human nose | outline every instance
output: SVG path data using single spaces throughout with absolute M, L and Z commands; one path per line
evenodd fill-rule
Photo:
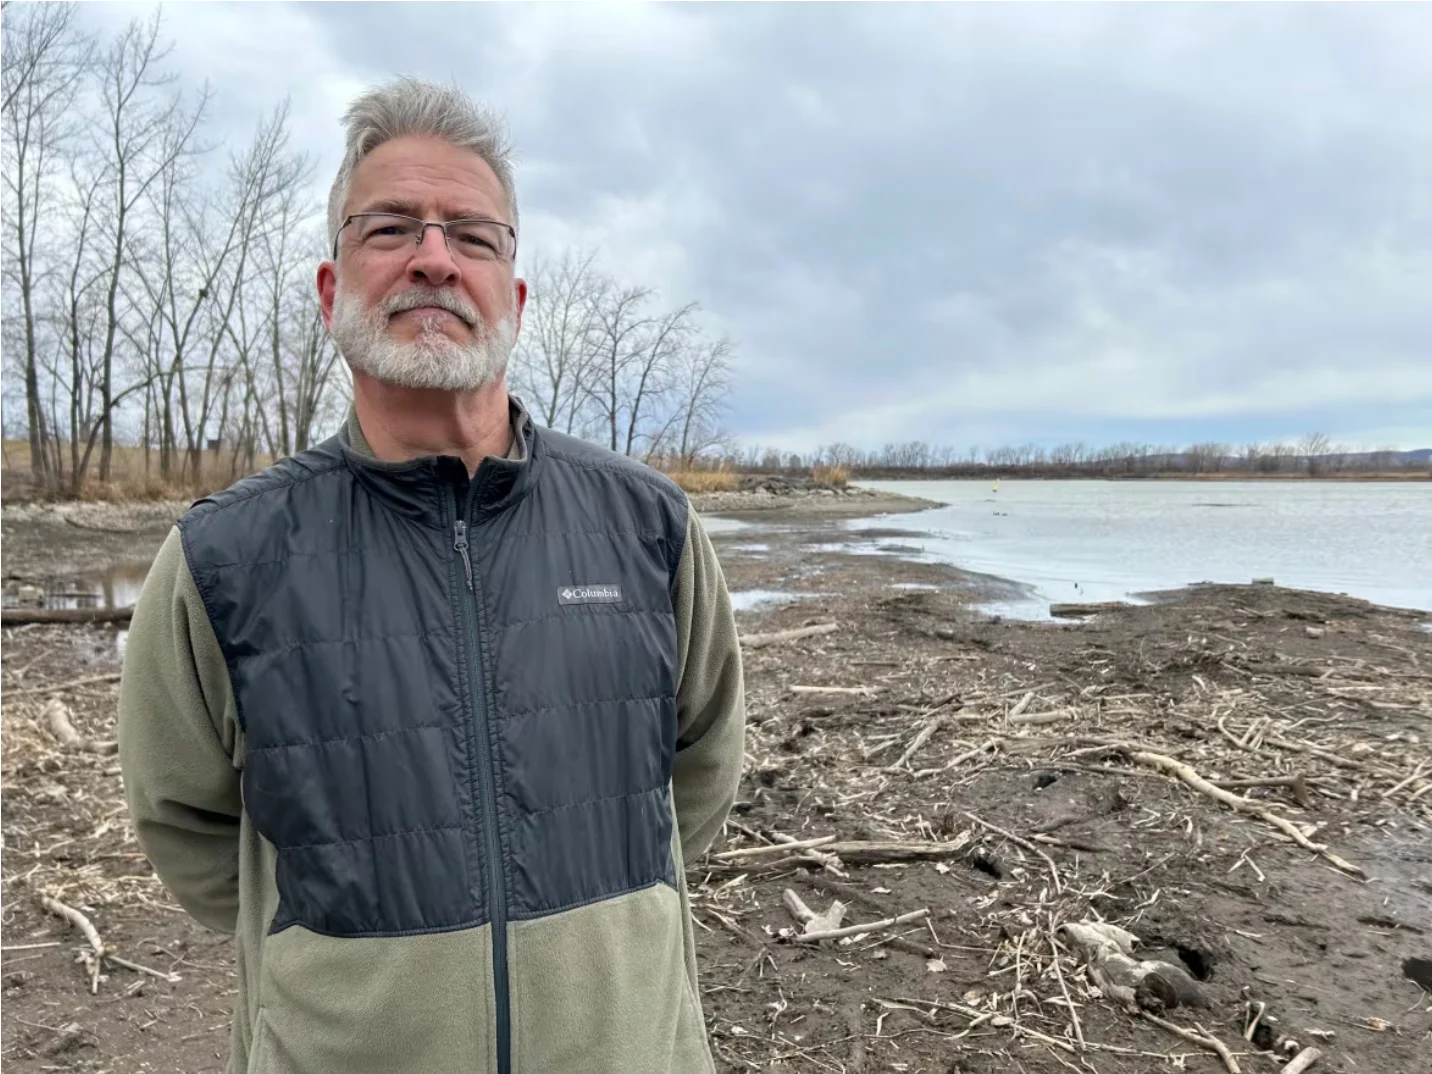
M 409 265 L 410 280 L 436 287 L 456 281 L 460 276 L 460 270 L 448 246 L 444 229 L 436 224 L 425 227 Z

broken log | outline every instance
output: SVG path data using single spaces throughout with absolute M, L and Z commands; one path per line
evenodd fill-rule
M 743 647 L 754 649 L 815 636 L 830 634 L 838 629 L 838 624 L 833 622 L 769 633 L 741 635 L 739 641 Z
M 133 616 L 133 605 L 121 608 L 67 609 L 46 609 L 6 608 L 0 611 L 0 627 L 34 624 L 73 624 L 128 623 Z
M 1082 618 L 1096 615 L 1105 612 L 1129 608 L 1133 606 L 1126 602 L 1112 601 L 1110 602 L 1078 603 L 1055 603 L 1050 605 L 1049 612 L 1050 616 L 1056 618 Z

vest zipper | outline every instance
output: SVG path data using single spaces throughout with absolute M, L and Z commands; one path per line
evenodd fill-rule
M 468 543 L 468 524 L 454 495 L 455 521 L 454 549 L 461 558 L 466 588 L 460 593 L 469 672 L 470 708 L 477 748 L 476 767 L 480 781 L 482 797 L 482 833 L 486 851 L 496 1023 L 497 1074 L 510 1074 L 510 1006 L 506 926 L 507 911 L 500 842 L 497 827 L 497 797 L 485 687 L 486 674 L 481 655 L 480 616 Z

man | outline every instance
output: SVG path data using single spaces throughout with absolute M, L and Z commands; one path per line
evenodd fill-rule
M 322 314 L 353 373 L 354 407 L 340 435 L 194 505 L 162 547 L 134 613 L 121 686 L 120 754 L 136 836 L 170 891 L 205 926 L 237 933 L 237 1000 L 229 1071 L 257 1074 L 710 1072 L 682 867 L 715 837 L 732 802 L 743 759 L 743 680 L 730 603 L 712 548 L 686 498 L 669 480 L 625 458 L 536 426 L 505 387 L 504 367 L 520 326 L 527 285 L 514 275 L 517 218 L 512 170 L 497 126 L 459 92 L 403 79 L 360 97 L 347 113 L 347 152 L 329 198 L 332 258 L 317 269 Z

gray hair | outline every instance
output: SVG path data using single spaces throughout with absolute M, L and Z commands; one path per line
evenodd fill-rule
M 344 116 L 346 142 L 344 158 L 333 183 L 328 201 L 328 225 L 330 249 L 336 240 L 354 171 L 363 159 L 388 140 L 406 136 L 428 135 L 477 154 L 493 171 L 505 195 L 513 229 L 518 223 L 514 168 L 507 133 L 499 115 L 476 102 L 455 86 L 442 86 L 409 77 L 401 77 L 360 95 L 349 107 Z

